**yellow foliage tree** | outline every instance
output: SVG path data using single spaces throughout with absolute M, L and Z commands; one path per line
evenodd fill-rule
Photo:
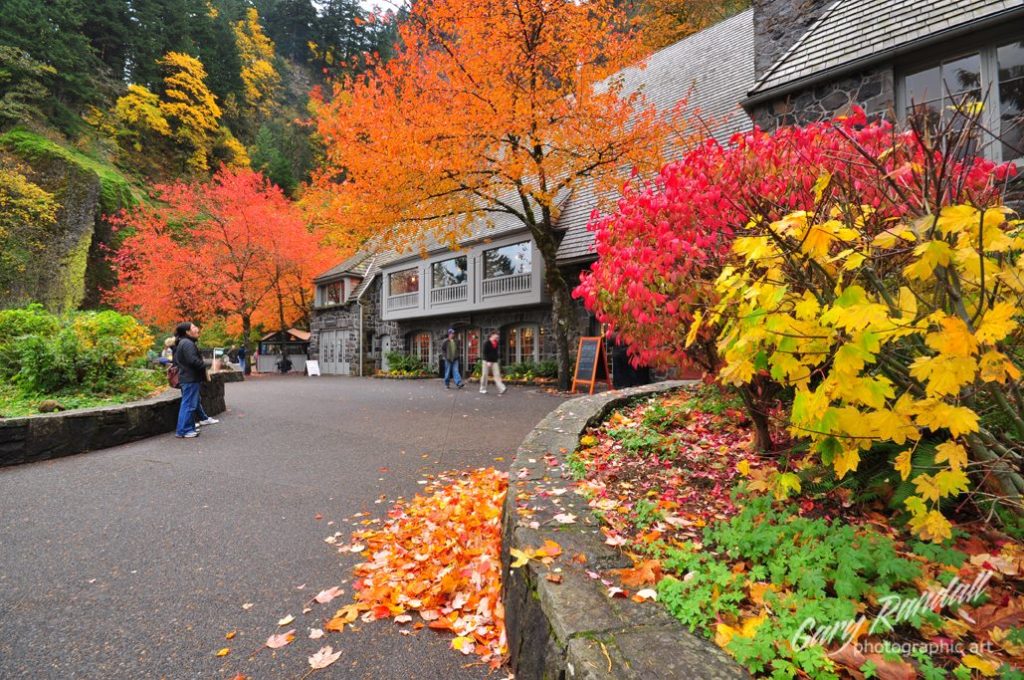
M 205 83 L 206 71 L 201 61 L 184 53 L 170 52 L 157 62 L 165 68 L 163 99 L 160 103 L 160 109 L 172 129 L 172 138 L 186 149 L 187 156 L 186 165 L 189 170 L 199 173 L 209 170 L 209 157 L 220 130 L 221 110 L 216 102 L 216 98 Z
M 281 85 L 281 77 L 274 66 L 275 48 L 273 41 L 265 35 L 259 20 L 258 10 L 249 7 L 244 18 L 237 23 L 234 28 L 236 43 L 242 65 L 241 76 L 244 87 L 244 97 L 246 105 L 259 116 L 270 115 L 275 105 L 276 97 Z

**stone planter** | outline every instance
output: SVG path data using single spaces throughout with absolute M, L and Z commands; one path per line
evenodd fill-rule
M 181 393 L 173 388 L 155 397 L 130 403 L 0 420 L 0 467 L 50 459 L 115 446 L 140 439 L 173 431 L 176 425 Z M 213 373 L 213 379 L 202 386 L 201 397 L 204 408 L 209 415 L 217 415 L 225 410 L 225 383 L 244 380 L 240 372 Z
M 511 469 L 509 488 L 503 512 L 502 542 L 503 602 L 512 669 L 520 680 L 546 679 L 683 678 L 688 680 L 749 678 L 748 673 L 714 644 L 691 634 L 659 604 L 607 597 L 605 586 L 585 573 L 588 569 L 598 571 L 632 566 L 628 558 L 605 543 L 586 501 L 572 493 L 542 496 L 537 492 L 570 485 L 557 474 L 587 427 L 601 422 L 612 409 L 636 397 L 667 391 L 688 383 L 675 381 L 588 396 L 567 401 L 541 421 L 521 444 Z M 562 554 L 550 568 L 532 560 L 519 569 L 510 570 L 510 549 L 539 548 L 547 538 L 561 545 Z M 531 509 L 538 508 L 531 517 L 521 517 L 517 511 L 518 494 L 528 496 Z M 576 524 L 559 525 L 551 518 L 558 513 L 574 513 Z M 545 578 L 553 567 L 560 567 L 561 583 L 554 583 Z M 572 559 L 581 553 L 587 560 L 582 565 Z M 530 528 L 530 522 L 538 522 L 539 528 Z

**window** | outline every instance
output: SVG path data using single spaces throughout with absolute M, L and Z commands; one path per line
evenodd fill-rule
M 432 288 L 437 289 L 465 283 L 467 279 L 468 261 L 466 256 L 460 256 L 439 262 L 436 262 L 431 265 Z
M 344 283 L 341 281 L 335 281 L 321 286 L 321 304 L 325 306 L 341 304 L 344 300 Z
M 1001 157 L 1004 161 L 1024 157 L 1024 40 L 997 48 L 997 57 L 999 106 L 999 132 L 1002 144 Z
M 480 329 L 466 329 L 463 345 L 463 349 L 465 356 L 465 371 L 470 373 L 475 364 L 481 357 L 481 334 Z
M 432 351 L 432 338 L 429 332 L 423 331 L 410 334 L 409 339 L 409 352 L 411 356 L 418 357 L 425 365 L 429 365 L 431 361 Z
M 419 288 L 418 283 L 418 270 L 414 268 L 389 274 L 389 296 L 395 296 L 418 292 Z
M 531 272 L 532 249 L 530 241 L 514 244 L 484 251 L 484 279 L 490 279 L 520 274 L 526 274 Z
M 510 328 L 506 331 L 506 362 L 510 364 L 526 362 L 537 362 L 539 358 L 538 328 L 534 325 L 523 325 Z
M 999 46 L 986 47 L 977 52 L 956 57 L 905 75 L 901 82 L 902 111 L 905 117 L 912 115 L 919 116 L 932 128 L 948 128 L 955 134 L 961 127 L 957 120 L 963 117 L 962 111 L 975 102 L 984 101 L 985 105 L 980 122 L 982 127 L 999 135 L 1000 140 L 979 139 L 978 152 L 996 161 L 1008 161 L 1024 157 L 1022 138 L 1024 102 L 1024 40 Z

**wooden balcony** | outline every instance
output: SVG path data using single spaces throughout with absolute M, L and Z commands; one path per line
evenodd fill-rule
M 410 293 L 392 296 L 387 297 L 386 304 L 387 311 L 396 311 L 417 308 L 419 300 L 419 292 Z
M 468 284 L 464 283 L 430 290 L 429 302 L 431 306 L 442 305 L 464 302 L 468 301 Z
M 485 279 L 482 283 L 482 297 L 485 298 L 529 292 L 531 285 L 532 274 L 528 273 L 489 279 Z

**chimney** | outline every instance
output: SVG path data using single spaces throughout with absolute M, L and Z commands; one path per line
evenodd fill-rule
M 841 2 L 845 0 L 753 0 L 754 18 L 755 78 L 760 79 L 769 68 L 784 54 L 788 51 L 833 2 Z

